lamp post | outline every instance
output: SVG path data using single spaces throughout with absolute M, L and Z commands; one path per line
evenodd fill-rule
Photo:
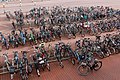
M 5 14 L 5 4 L 3 2 L 3 8 Z

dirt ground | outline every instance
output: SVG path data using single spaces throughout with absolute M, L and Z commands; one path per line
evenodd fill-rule
M 34 71 L 31 76 L 30 75 L 29 80 L 119 80 L 120 78 L 119 73 L 120 75 L 120 68 L 119 70 L 120 65 L 119 60 L 120 62 L 120 55 L 118 54 L 102 60 L 103 62 L 103 66 L 101 70 L 97 72 L 90 73 L 89 75 L 85 77 L 81 77 L 81 76 L 77 74 L 77 63 L 74 67 L 69 61 L 64 61 L 65 68 L 63 69 L 61 69 L 58 65 L 58 63 L 52 63 L 50 64 L 51 68 L 51 71 L 49 72 L 46 70 L 44 73 L 42 70 L 41 75 L 41 76 L 39 79 L 36 75 Z M 120 9 L 120 0 L 42 0 L 44 1 L 38 0 L 33 0 L 35 1 L 36 1 L 36 6 L 32 2 L 32 0 L 22 0 L 22 6 L 21 8 L 23 12 L 27 12 L 28 11 L 32 8 L 35 7 L 40 6 L 52 7 L 53 6 L 59 5 L 67 7 L 80 6 L 98 6 L 96 5 L 105 6 L 109 6 L 118 9 Z M 15 0 L 14 2 L 9 2 L 7 3 L 9 4 L 3 3 L 6 4 L 6 6 L 4 9 L 1 2 L 0 5 L 0 32 L 2 32 L 6 34 L 11 30 L 12 30 L 12 28 L 10 24 L 11 22 L 6 20 L 4 13 L 3 15 L 4 10 L 13 12 L 14 10 L 18 10 L 20 9 L 19 4 L 19 0 Z M 30 50 L 32 51 L 32 46 L 28 45 L 23 46 L 25 47 L 21 46 L 15 49 L 11 48 L 8 50 L 3 49 L 1 53 L 0 51 L 0 55 L 1 55 L 7 51 L 9 53 L 9 57 L 11 58 L 13 57 L 12 52 L 16 50 L 18 50 L 20 52 L 22 50 Z M 62 41 L 66 43 L 69 42 L 71 43 L 72 47 L 74 47 L 74 42 L 77 40 L 83 38 L 79 36 L 78 35 L 76 39 L 72 39 L 62 38 Z M 0 80 L 10 80 L 9 75 L 7 74 L 5 75 L 0 75 Z M 55 46 L 53 45 L 59 41 L 57 39 L 56 41 L 48 43 L 46 43 L 46 47 L 49 44 L 53 44 L 51 45 Z M 19 78 L 19 74 L 15 75 L 15 80 L 20 80 Z M 1 56 L 0 58 L 0 63 L 4 62 L 3 61 L 3 59 Z M 87 36 L 85 37 L 89 37 L 93 39 L 96 37 L 92 36 Z M 117 32 L 113 31 L 115 32 L 110 32 L 111 34 Z M 104 33 L 100 35 L 104 35 L 107 33 Z M 32 53 L 31 51 L 31 53 L 29 55 Z

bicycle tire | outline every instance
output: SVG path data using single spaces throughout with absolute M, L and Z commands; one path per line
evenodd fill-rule
M 97 71 L 102 67 L 102 61 L 97 61 L 94 65 L 94 70 Z M 99 62 L 100 64 L 100 65 L 99 67 L 98 64 Z M 96 67 L 97 65 L 98 67 L 97 69 Z
M 79 65 L 77 68 L 78 74 L 80 74 L 82 76 L 87 76 L 90 70 L 89 66 L 85 65 L 81 64 L 83 65 Z M 82 68 L 84 69 L 85 67 L 87 69 L 85 73 L 83 73 L 79 70 Z

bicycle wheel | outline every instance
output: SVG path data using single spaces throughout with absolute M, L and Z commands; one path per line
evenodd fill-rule
M 104 57 L 103 53 L 104 54 L 103 52 L 98 52 L 97 54 L 100 59 L 103 59 Z
M 115 53 L 115 49 L 112 47 L 110 47 L 110 51 L 112 55 L 113 54 Z
M 111 53 L 110 50 L 107 50 L 107 53 L 105 53 L 105 57 L 109 57 Z
M 117 47 L 115 50 L 116 55 L 117 54 L 120 52 L 120 51 Z
M 79 65 L 77 69 L 78 70 L 78 74 L 82 75 L 80 76 L 84 76 L 88 75 L 88 74 L 90 70 L 90 68 L 85 64 L 81 64 L 83 65 Z
M 101 59 L 105 58 L 104 57 L 104 56 L 100 54 L 97 56 Z
M 94 70 L 97 71 L 102 67 L 102 61 L 98 61 L 96 62 L 95 62 L 94 66 Z

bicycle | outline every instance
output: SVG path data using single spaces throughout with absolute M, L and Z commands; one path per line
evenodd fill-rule
M 97 59 L 95 59 L 92 65 L 88 60 L 83 61 L 77 68 L 78 72 L 78 74 L 80 74 L 82 76 L 87 76 L 91 69 L 92 72 L 93 70 L 98 71 L 102 66 L 102 61 L 100 61 Z

